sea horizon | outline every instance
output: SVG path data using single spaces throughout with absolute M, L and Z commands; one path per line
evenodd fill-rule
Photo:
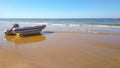
M 118 18 L 115 19 L 111 18 L 66 18 L 68 19 L 64 18 L 53 18 L 49 19 L 45 18 L 41 18 L 37 19 L 38 18 L 34 19 L 36 18 L 9 18 L 1 19 L 0 17 L 0 26 L 1 24 L 0 28 L 1 30 L 5 29 L 10 28 L 12 24 L 17 23 L 23 27 L 30 26 L 35 26 L 44 24 L 48 26 L 47 27 L 45 30 L 46 31 L 63 32 L 87 32 L 85 31 L 92 33 L 100 33 L 115 34 L 120 34 L 120 19 Z

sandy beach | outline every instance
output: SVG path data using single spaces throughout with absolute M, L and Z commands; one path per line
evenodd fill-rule
M 1 32 L 0 47 L 0 68 L 120 68 L 120 44 L 119 39 L 120 41 L 120 36 L 118 35 L 97 34 L 83 33 L 58 32 L 52 32 L 54 33 L 50 33 L 37 36 L 24 37 L 8 36 L 4 36 L 3 32 L 2 34 Z
M 120 0 L 0 0 L 0 68 L 120 68 Z

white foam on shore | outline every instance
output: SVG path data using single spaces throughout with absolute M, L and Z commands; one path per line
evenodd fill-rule
M 94 33 L 101 32 L 116 33 L 120 33 L 120 26 L 110 25 L 103 25 L 89 24 L 66 24 L 58 23 L 60 24 L 56 23 L 54 23 L 50 22 L 52 23 L 42 22 L 19 22 L 18 25 L 19 23 L 20 27 L 25 27 L 23 26 L 27 27 L 25 26 L 30 26 L 43 25 L 44 24 L 48 26 L 43 30 L 46 31 L 53 31 L 58 32 L 56 31 L 65 32 L 84 32 L 85 31 Z M 0 23 L 2 26 L 0 26 L 0 30 L 2 30 L 10 28 L 12 25 L 13 24 L 15 23 L 12 22 L 6 22 L 6 24 L 2 23 Z
M 32 25 L 40 25 L 44 24 L 50 26 L 48 25 L 57 26 L 67 26 L 74 27 L 72 26 L 79 27 L 77 26 L 82 27 L 92 27 L 105 28 L 120 28 L 120 26 L 110 25 L 105 25 L 91 24 L 67 24 L 69 23 L 65 24 L 59 23 L 60 24 L 56 23 L 54 23 L 50 22 L 52 23 L 48 22 L 50 23 L 44 22 L 20 22 L 17 24 L 21 24 Z M 14 24 L 13 22 L 12 24 Z

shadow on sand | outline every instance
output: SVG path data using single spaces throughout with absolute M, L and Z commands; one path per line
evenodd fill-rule
M 41 33 L 44 35 L 47 35 L 55 33 L 56 32 L 49 31 L 45 31 Z
M 44 35 L 41 34 L 37 35 L 39 34 L 35 35 L 25 35 L 21 37 L 22 36 L 13 36 L 5 35 L 5 37 L 4 37 L 7 42 L 10 42 L 14 44 L 15 45 L 27 44 L 32 43 L 41 42 L 47 39 L 46 38 Z
M 46 31 L 44 32 L 35 34 L 23 35 L 18 36 L 16 35 L 11 36 L 7 35 L 4 36 L 4 39 L 8 42 L 10 42 L 14 44 L 15 45 L 29 44 L 30 43 L 42 42 L 46 40 L 46 36 L 45 35 L 51 34 L 55 32 Z

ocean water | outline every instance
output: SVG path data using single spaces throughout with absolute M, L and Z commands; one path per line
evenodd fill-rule
M 11 28 L 12 26 L 12 24 L 16 23 L 20 24 L 21 27 L 34 26 L 44 24 L 48 25 L 47 26 L 44 30 L 45 31 L 60 32 L 82 32 L 97 33 L 112 34 L 120 34 L 120 18 L 77 18 L 61 19 L 26 19 L 22 18 L 24 19 L 0 19 L 0 29 L 1 31 L 7 29 Z

